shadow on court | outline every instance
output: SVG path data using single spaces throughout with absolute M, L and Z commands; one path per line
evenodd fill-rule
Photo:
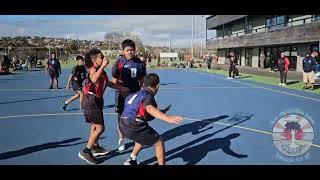
M 0 105 L 3 104 L 17 103 L 21 102 L 25 102 L 34 101 L 41 100 L 52 99 L 64 97 L 72 97 L 69 95 L 61 95 L 63 96 L 58 96 L 46 97 L 38 98 L 30 99 L 20 100 L 10 101 L 4 102 L 0 102 Z
M 248 78 L 252 78 L 252 76 L 237 76 L 236 79 L 243 79 Z
M 87 143 L 87 141 L 83 141 L 75 143 L 72 143 L 73 142 L 80 140 L 82 138 L 70 138 L 72 139 L 67 139 L 62 141 L 52 142 L 34 146 L 27 147 L 19 150 L 11 151 L 3 153 L 0 154 L 0 160 L 8 159 L 26 155 L 45 150 L 50 149 L 58 148 L 63 147 L 75 146 L 76 145 L 83 144 Z M 102 137 L 99 139 L 103 139 L 106 137 Z M 70 143 L 72 144 L 68 144 L 68 143 Z
M 206 157 L 209 152 L 218 150 L 220 149 L 225 153 L 231 156 L 238 158 L 245 158 L 249 157 L 247 155 L 239 154 L 234 151 L 230 148 L 231 144 L 231 140 L 236 138 L 240 136 L 240 134 L 238 133 L 233 133 L 223 138 L 215 138 L 207 141 L 199 145 L 188 148 L 185 149 L 180 152 L 173 155 L 167 158 L 166 160 L 169 161 L 176 158 L 182 158 L 184 162 L 188 162 L 184 165 L 194 165 L 196 164 L 204 158 Z
M 169 130 L 163 133 L 161 136 L 164 141 L 168 141 L 175 138 L 183 135 L 188 133 L 192 133 L 192 135 L 196 135 L 204 132 L 213 128 L 213 126 L 208 127 L 206 127 L 212 123 L 230 117 L 227 115 L 223 115 L 214 118 L 202 119 L 204 120 L 197 121 L 190 123 L 184 124 Z M 226 127 L 211 134 L 206 135 L 201 137 L 186 144 L 178 147 L 167 152 L 166 151 L 166 156 L 173 154 L 176 152 L 188 147 L 194 144 L 209 138 L 217 133 L 218 133 L 232 127 L 233 126 L 239 124 L 252 118 L 253 115 L 248 113 L 237 113 L 227 121 L 231 122 L 236 122 L 236 123 Z M 131 152 L 132 150 L 133 149 L 129 149 L 134 146 L 134 142 L 129 142 L 131 143 L 126 143 L 126 151 L 118 152 L 117 149 L 110 151 L 108 155 L 100 158 L 100 163 L 101 163 L 107 160 L 116 156 L 126 154 Z M 148 164 L 157 160 L 154 156 L 153 158 L 147 160 L 143 162 L 141 162 L 142 166 L 144 164 Z M 142 148 L 144 149 L 149 147 L 151 146 L 146 146 Z M 210 145 L 209 141 L 206 145 Z M 229 152 L 231 151 L 227 151 L 225 152 Z M 199 157 L 201 157 L 200 154 Z
M 179 83 L 160 83 L 160 86 L 170 85 L 177 84 Z
M 285 84 L 289 85 L 299 83 L 301 81 L 289 81 Z
M 212 137 L 213 136 L 218 133 L 233 127 L 234 126 L 244 122 L 247 121 L 253 117 L 253 114 L 245 113 L 243 114 L 247 114 L 242 116 L 237 114 L 236 113 L 236 118 L 231 118 L 227 121 L 233 122 L 237 122 L 226 127 L 212 133 L 204 135 L 204 136 L 198 138 L 187 143 L 170 150 L 165 153 L 167 157 L 187 148 L 188 148 L 192 145 Z M 203 150 L 199 150 L 198 152 L 193 152 L 192 150 L 188 150 L 194 153 L 193 156 L 197 156 L 197 162 L 198 162 L 203 158 L 204 158 L 209 150 L 213 150 L 217 148 L 218 147 L 214 145 L 214 147 L 207 147 Z M 146 165 L 156 161 L 156 157 L 152 157 L 152 158 L 146 160 L 140 163 L 142 165 Z M 224 145 L 220 144 L 219 148 L 223 148 L 227 150 L 226 145 L 228 145 L 228 143 L 224 143 Z M 212 142 L 214 142 L 214 138 L 213 141 L 207 141 L 205 145 L 213 145 Z M 228 139 L 222 140 L 220 139 L 217 141 L 221 142 L 225 141 Z M 227 138 L 235 137 L 235 135 L 233 135 Z M 197 148 L 202 148 L 205 146 L 201 145 L 203 146 L 201 146 Z M 167 160 L 172 160 L 174 156 L 171 158 Z M 233 154 L 229 151 L 225 151 L 230 153 Z M 195 160 L 192 161 L 195 162 Z

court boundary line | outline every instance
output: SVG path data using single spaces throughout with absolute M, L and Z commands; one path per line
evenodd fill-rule
M 0 116 L 0 119 L 19 118 L 26 117 L 33 117 L 50 116 L 55 116 L 72 115 L 81 115 L 84 113 L 80 112 L 76 112 L 78 113 L 52 113 L 38 114 L 20 115 L 2 116 Z M 231 126 L 240 129 L 242 129 L 258 133 L 262 134 L 273 135 L 271 132 L 266 131 L 253 128 L 246 127 L 244 126 L 234 125 L 226 123 L 218 122 L 211 122 L 211 123 L 219 125 L 227 126 Z M 184 117 L 184 120 L 194 121 L 203 121 L 200 119 L 190 118 Z M 102 114 L 111 115 L 117 115 L 117 113 L 111 113 L 105 112 Z M 316 147 L 320 148 L 320 145 L 314 144 L 312 144 L 310 145 Z
M 226 81 L 233 82 L 241 84 L 258 88 L 268 90 L 273 92 L 277 92 L 277 93 L 289 95 L 302 98 L 311 100 L 320 102 L 320 99 L 318 99 L 301 95 L 291 93 L 278 90 L 276 90 L 274 89 L 261 86 L 255 85 L 252 84 L 239 81 L 236 80 L 238 79 L 228 80 L 215 74 L 207 73 L 199 71 L 193 70 L 189 70 L 191 72 L 200 73 L 198 74 L 208 75 L 208 76 L 213 78 L 214 77 L 225 80 Z M 185 70 L 186 71 L 188 72 L 188 70 Z

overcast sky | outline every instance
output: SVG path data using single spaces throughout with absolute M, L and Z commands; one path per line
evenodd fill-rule
M 98 40 L 102 41 L 105 34 L 109 32 L 115 31 L 134 32 L 139 35 L 146 45 L 168 45 L 169 39 L 169 33 L 171 33 L 171 47 L 191 47 L 192 27 L 192 15 L 107 15 L 30 15 L 16 16 L 0 15 L 0 36 L 9 36 L 13 37 L 18 36 L 34 36 L 59 37 L 86 40 Z M 200 37 L 205 38 L 205 18 L 199 14 L 194 17 L 194 38 L 195 43 L 200 42 Z M 214 36 L 213 32 L 208 32 L 208 38 Z

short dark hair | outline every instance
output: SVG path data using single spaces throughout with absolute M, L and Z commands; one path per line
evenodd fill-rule
M 124 48 L 130 46 L 134 48 L 135 49 L 136 48 L 135 45 L 134 41 L 131 40 L 131 39 L 127 39 L 123 41 L 122 44 L 122 48 L 124 51 Z
M 98 49 L 94 48 L 92 49 L 88 52 L 85 54 L 85 59 L 84 57 L 85 62 L 85 66 L 88 68 L 90 68 L 94 65 L 92 61 L 92 59 L 94 59 L 97 55 L 101 53 L 102 55 L 102 52 Z
M 51 52 L 51 56 L 52 54 L 56 55 L 56 53 L 55 52 Z
M 76 60 L 78 61 L 79 60 L 83 60 L 85 59 L 81 56 L 76 56 Z
M 147 87 L 155 87 L 160 83 L 160 79 L 158 75 L 154 73 L 151 73 L 147 74 L 144 78 L 144 86 Z

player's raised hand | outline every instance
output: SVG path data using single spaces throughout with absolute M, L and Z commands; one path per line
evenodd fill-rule
M 102 62 L 102 65 L 101 65 L 104 69 L 109 63 L 109 59 L 108 59 L 105 57 Z
M 169 116 L 167 120 L 168 123 L 172 123 L 177 124 L 181 123 L 183 119 L 183 117 L 179 116 Z

